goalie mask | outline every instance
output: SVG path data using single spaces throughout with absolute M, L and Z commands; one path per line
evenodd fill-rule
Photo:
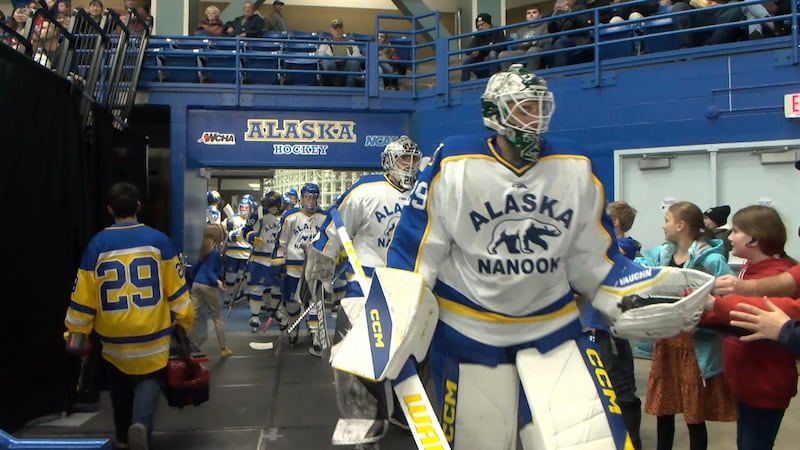
M 312 213 L 318 210 L 320 191 L 320 189 L 318 185 L 314 183 L 305 183 L 301 189 L 300 194 L 300 208 L 307 213 Z
M 416 143 L 406 136 L 401 136 L 388 144 L 381 154 L 381 161 L 382 167 L 387 174 L 396 184 L 405 189 L 410 189 L 416 180 L 421 154 Z
M 485 91 L 481 96 L 484 125 L 503 135 L 513 148 L 518 151 L 523 159 L 534 162 L 538 159 L 541 134 L 547 131 L 555 106 L 553 94 L 549 91 L 545 80 L 529 71 L 520 64 L 514 64 L 507 71 L 494 74 L 488 81 Z

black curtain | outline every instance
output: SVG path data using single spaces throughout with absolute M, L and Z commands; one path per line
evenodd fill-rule
M 7 47 L 0 44 L 0 109 L 5 117 L 0 121 L 0 134 L 4 140 L 0 162 L 5 169 L 1 179 L 0 202 L 7 214 L 2 221 L 6 265 L 0 338 L 0 428 L 12 432 L 33 418 L 68 409 L 79 365 L 77 358 L 66 355 L 64 350 L 63 321 L 81 254 L 91 236 L 109 221 L 103 209 L 105 192 L 112 176 L 107 149 L 113 138 L 110 116 L 96 111 L 94 132 L 84 134 L 79 109 L 80 94 L 65 80 Z

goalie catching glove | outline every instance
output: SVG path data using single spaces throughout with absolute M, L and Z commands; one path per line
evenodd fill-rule
M 592 302 L 593 306 L 604 314 L 609 321 L 611 332 L 617 336 L 630 339 L 649 339 L 670 337 L 692 329 L 699 323 L 707 298 L 714 286 L 714 277 L 706 273 L 691 269 L 668 267 L 645 267 L 629 262 L 617 263 L 599 289 Z

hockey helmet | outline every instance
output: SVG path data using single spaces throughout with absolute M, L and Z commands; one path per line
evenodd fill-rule
M 215 190 L 212 190 L 207 192 L 207 201 L 209 205 L 213 204 L 217 204 L 221 202 L 221 196 L 219 192 Z
M 282 204 L 282 197 L 280 193 L 273 190 L 271 190 L 266 193 L 261 202 L 262 207 L 268 209 L 272 207 L 276 207 L 280 208 Z
M 320 189 L 316 183 L 305 183 L 302 187 L 300 193 L 300 207 L 307 212 L 313 212 L 317 210 L 319 205 Z
M 518 150 L 522 158 L 529 161 L 537 161 L 539 152 L 541 134 L 547 131 L 555 106 L 553 93 L 549 91 L 545 80 L 529 71 L 520 64 L 514 64 L 506 71 L 496 73 L 489 80 L 481 99 L 484 125 L 504 136 L 514 149 Z
M 404 135 L 388 143 L 381 154 L 381 163 L 384 170 L 392 180 L 405 189 L 411 188 L 416 180 L 421 154 L 416 143 Z

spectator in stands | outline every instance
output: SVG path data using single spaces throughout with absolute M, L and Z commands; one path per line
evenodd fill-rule
M 224 23 L 219 19 L 220 11 L 216 5 L 210 5 L 205 10 L 206 17 L 200 21 L 194 34 L 204 36 L 223 36 L 225 33 L 224 29 L 225 27 Z
M 273 11 L 272 11 L 267 19 L 266 29 L 270 31 L 287 31 L 288 29 L 285 21 L 282 14 L 282 10 L 285 3 L 281 0 L 274 0 L 272 6 Z
M 22 35 L 28 18 L 28 8 L 24 7 L 18 7 L 14 9 L 11 17 L 14 21 L 15 27 L 15 31 Z
M 66 14 L 71 15 L 72 13 L 71 3 L 70 0 L 58 0 L 55 6 L 56 14 L 56 15 L 62 13 Z
M 56 17 L 56 21 L 65 28 L 69 29 L 70 24 L 72 17 L 69 13 L 59 12 Z
M 103 3 L 99 0 L 93 0 L 89 3 L 87 12 L 91 17 L 93 19 L 99 24 L 101 22 L 105 8 Z
M 390 42 L 387 34 L 379 31 L 377 41 L 379 47 L 378 52 L 379 60 L 395 60 L 399 59 L 395 49 L 390 46 Z M 384 74 L 400 74 L 404 75 L 406 72 L 406 65 L 401 63 L 393 63 L 386 61 L 379 61 L 379 71 Z M 399 89 L 399 80 L 396 78 L 385 78 L 383 81 L 385 89 L 391 90 L 395 90 Z
M 743 20 L 742 8 L 730 8 L 698 11 L 693 14 L 686 14 L 673 17 L 673 29 L 678 30 L 685 30 L 691 28 L 734 23 Z M 726 27 L 687 33 L 682 33 L 678 35 L 682 48 L 686 48 L 707 45 L 713 45 L 736 41 L 740 30 L 736 27 Z M 688 2 L 682 1 L 674 3 L 671 12 L 676 13 L 696 9 L 702 9 L 727 4 L 729 0 L 689 0 Z
M 541 68 L 541 58 L 533 56 L 536 53 L 540 52 L 546 44 L 550 42 L 551 38 L 539 39 L 533 39 L 548 33 L 548 26 L 547 22 L 541 22 L 526 25 L 520 28 L 517 32 L 517 41 L 513 44 L 511 50 L 505 50 L 500 52 L 499 57 L 501 59 L 527 54 L 529 57 L 527 61 L 527 66 L 529 70 L 536 71 Z M 526 11 L 526 22 L 538 20 L 542 17 L 539 7 L 535 5 L 530 5 Z M 506 71 L 512 62 L 501 62 L 502 70 Z
M 672 4 L 671 0 L 652 0 L 648 2 L 640 3 L 636 3 L 633 5 L 628 5 L 626 4 L 635 0 L 612 0 L 610 4 L 618 4 L 620 6 L 612 10 L 612 16 L 608 23 L 615 23 L 627 20 L 634 20 L 644 18 L 642 17 L 653 15 L 659 12 L 659 2 L 667 4 L 670 9 Z
M 586 62 L 592 59 L 594 50 L 590 48 L 568 51 L 563 50 L 568 48 L 586 45 L 592 42 L 591 34 L 587 31 L 567 34 L 556 37 L 552 44 L 544 50 L 562 50 L 547 57 L 548 65 L 554 67 Z M 590 26 L 591 14 L 577 14 L 555 19 L 549 22 L 547 30 L 551 33 L 558 33 L 578 30 Z M 569 14 L 587 9 L 584 4 L 577 3 L 577 0 L 556 0 L 551 17 Z
M 766 22 L 764 23 L 748 24 L 748 40 L 759 39 L 767 35 L 774 35 L 775 25 L 773 22 Z M 750 21 L 770 17 L 770 14 L 763 4 L 750 5 L 742 6 L 742 12 L 746 20 Z
M 127 27 L 130 32 L 141 32 L 149 26 L 149 14 L 143 7 L 139 6 L 139 0 L 125 0 L 122 10 L 117 11 L 122 21 Z M 130 11 L 135 11 L 135 15 Z
M 265 21 L 260 15 L 256 14 L 254 4 L 250 1 L 245 1 L 242 7 L 244 14 L 225 24 L 225 31 L 228 36 L 251 37 L 261 37 L 265 28 Z
M 499 70 L 498 64 L 493 64 L 488 66 L 472 67 L 467 67 L 471 64 L 498 59 L 501 44 L 497 46 L 475 50 L 465 55 L 462 61 L 462 66 L 465 66 L 461 73 L 461 81 L 468 81 L 473 72 L 477 78 L 484 78 L 488 77 Z M 476 18 L 475 25 L 479 33 L 474 35 L 469 43 L 468 48 L 475 48 L 502 43 L 506 41 L 505 33 L 501 30 L 493 30 L 491 14 L 481 13 Z
M 342 19 L 334 18 L 330 25 L 332 37 L 330 41 L 326 41 L 320 44 L 317 49 L 316 54 L 320 56 L 355 57 L 363 56 L 354 41 L 347 40 L 344 35 Z M 360 61 L 355 59 L 323 59 L 321 62 L 322 70 L 328 72 L 342 71 L 351 72 L 359 72 L 361 69 Z M 356 76 L 351 74 L 346 76 L 346 82 L 343 83 L 343 76 L 332 76 L 324 75 L 322 80 L 324 85 L 335 85 L 340 86 L 343 84 L 350 87 L 355 86 L 355 80 Z
M 38 29 L 34 30 L 31 34 L 31 43 L 34 49 L 33 59 L 43 66 L 52 69 L 53 62 L 58 46 L 58 33 L 57 26 L 48 21 L 44 21 Z

